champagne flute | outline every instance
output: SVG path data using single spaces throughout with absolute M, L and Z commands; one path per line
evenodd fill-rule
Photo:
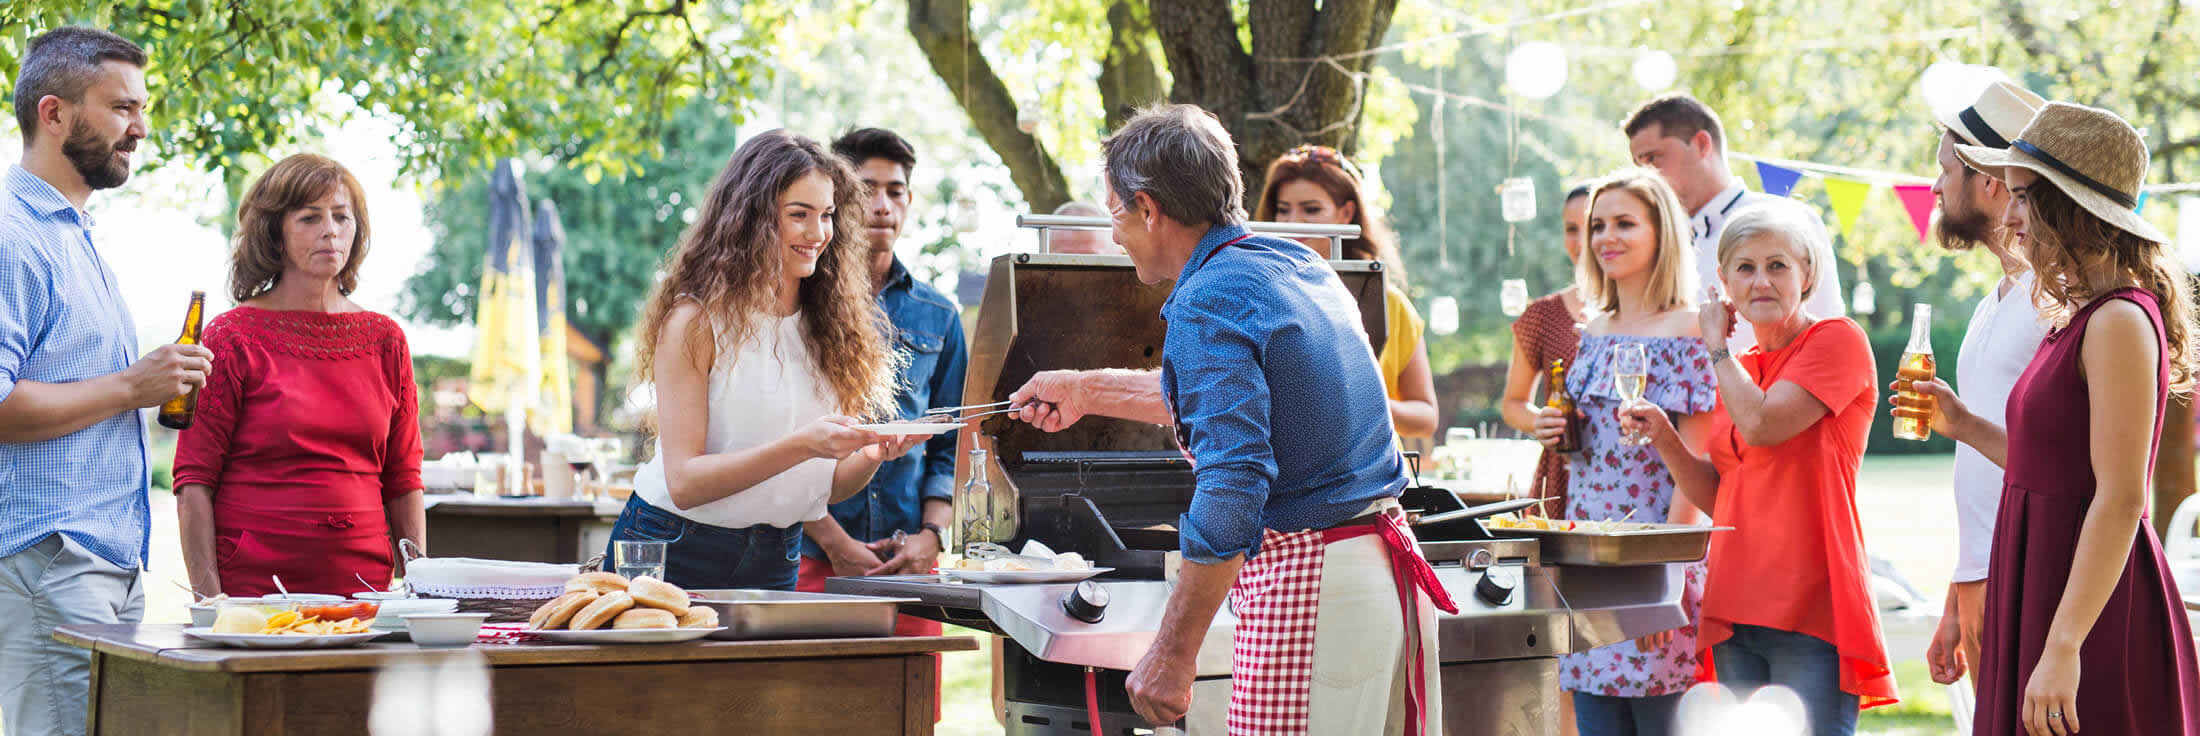
M 1523 279 L 1507 279 L 1502 282 L 1500 298 L 1502 312 L 1509 317 L 1517 317 L 1523 314 L 1529 302 L 1526 284 Z
M 1612 369 L 1616 391 L 1623 400 L 1622 408 L 1641 402 L 1647 380 L 1647 358 L 1645 346 L 1640 343 L 1621 343 L 1615 350 Z M 1624 446 L 1639 447 L 1648 444 L 1648 437 L 1637 433 L 1630 433 L 1621 439 Z

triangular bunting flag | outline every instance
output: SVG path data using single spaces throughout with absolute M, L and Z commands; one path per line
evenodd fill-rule
M 1929 185 L 1909 184 L 1894 185 L 1894 190 L 1902 202 L 1922 242 L 1927 239 L 1932 215 L 1935 205 L 1935 197 Z
M 2142 191 L 2137 198 L 2134 209 L 2135 213 L 2142 213 L 2148 201 L 2148 192 Z
M 1824 182 L 1836 219 L 1836 223 L 1840 233 L 1845 236 L 1855 223 L 1867 196 L 1872 186 L 1871 182 L 1866 182 L 1827 177 Z
M 1770 164 L 1761 161 L 1756 164 L 1765 193 L 1779 197 L 1786 197 L 1790 195 L 1802 176 L 1800 171 Z

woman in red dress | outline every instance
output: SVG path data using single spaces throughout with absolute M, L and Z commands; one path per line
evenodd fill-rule
M 275 164 L 252 185 L 239 208 L 230 280 L 237 307 L 216 317 L 204 330 L 204 342 L 221 368 L 198 395 L 196 422 L 179 438 L 174 465 L 183 551 L 191 585 L 201 595 L 253 596 L 276 592 L 270 576 L 279 575 L 290 592 L 349 593 L 362 589 L 357 577 L 386 588 L 393 574 L 392 536 L 423 544 L 425 522 L 420 480 L 421 438 L 417 420 L 417 397 L 406 338 L 394 320 L 365 310 L 349 299 L 370 240 L 366 209 L 357 180 L 335 160 L 300 153 Z
M 2032 296 L 2053 328 L 2009 395 L 2006 430 L 1969 413 L 1942 382 L 1919 384 L 1919 391 L 1939 401 L 1933 427 L 2007 468 L 1990 559 L 1974 733 L 1983 735 L 2200 734 L 2200 674 L 2181 596 L 2145 511 L 2164 403 L 2173 392 L 2188 400 L 2194 381 L 2190 281 L 2162 234 L 2134 211 L 2149 156 L 2137 131 L 2109 111 L 2057 102 L 2044 106 L 2007 151 L 1958 145 L 1958 157 L 1974 168 L 2005 179 L 2012 196 L 2002 224 L 2018 237 L 2038 275 Z M 1898 416 L 1920 413 L 1898 402 Z

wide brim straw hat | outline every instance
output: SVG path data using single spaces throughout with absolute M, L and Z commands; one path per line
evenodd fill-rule
M 2003 79 L 1987 84 L 1972 103 L 1936 113 L 1936 119 L 1954 133 L 1963 144 L 2001 149 L 2007 149 L 2046 102 L 2040 95 Z
M 2007 149 L 1958 144 L 1956 154 L 1965 164 L 2000 178 L 2011 167 L 2026 169 L 2049 181 L 2087 211 L 2114 226 L 2152 242 L 2168 243 L 2166 235 L 2139 215 L 2136 209 L 2148 166 L 2148 150 L 2135 128 L 2111 111 L 2062 102 L 2046 103 Z

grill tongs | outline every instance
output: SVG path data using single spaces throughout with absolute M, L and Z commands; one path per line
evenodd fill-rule
M 1009 414 L 1022 411 L 1026 405 L 1007 400 L 993 403 L 952 407 L 941 407 L 928 410 L 925 414 L 926 419 L 937 417 L 946 417 L 957 423 L 963 423 L 977 418 L 999 414 Z M 963 412 L 988 408 L 988 411 L 967 414 Z M 1051 407 L 1053 402 L 1036 402 Z

